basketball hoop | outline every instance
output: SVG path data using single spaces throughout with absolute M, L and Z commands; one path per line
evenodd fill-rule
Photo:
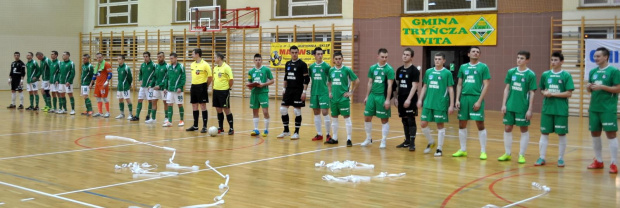
M 202 32 L 216 32 L 221 31 L 221 11 L 220 6 L 206 6 L 202 7 L 194 7 L 190 8 L 188 12 L 190 32 L 195 32 L 199 35 Z

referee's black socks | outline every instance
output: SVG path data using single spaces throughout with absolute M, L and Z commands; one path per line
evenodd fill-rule
M 205 111 L 202 111 L 203 124 L 203 128 L 207 128 L 208 115 L 208 111 L 207 110 L 203 110 Z M 194 119 L 197 120 L 197 118 Z
M 217 112 L 217 115 L 219 127 L 220 130 L 223 130 L 223 126 L 224 114 L 223 112 L 219 112 L 218 114 Z
M 233 114 L 231 113 L 227 115 L 226 116 L 227 120 L 229 124 L 229 128 L 232 129 L 234 129 L 233 124 Z
M 193 127 L 198 127 L 199 111 L 197 110 L 193 110 L 193 118 L 194 120 Z

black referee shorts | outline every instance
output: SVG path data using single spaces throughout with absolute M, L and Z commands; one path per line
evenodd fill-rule
M 213 90 L 213 107 L 222 108 L 230 108 L 230 94 L 229 90 Z
M 418 110 L 416 104 L 418 103 L 412 99 L 412 100 L 409 107 L 408 108 L 404 108 L 404 104 L 406 100 L 407 97 L 405 96 L 399 96 L 398 99 L 398 111 L 399 117 L 414 117 L 418 115 Z
M 22 86 L 20 86 L 21 77 L 15 77 L 11 78 L 11 90 L 14 91 L 23 91 Z
M 301 107 L 305 107 L 305 101 L 301 101 L 301 96 L 303 93 L 303 89 L 301 89 L 287 88 L 283 96 L 281 105 L 286 106 Z
M 203 103 L 207 103 L 209 102 L 208 95 L 208 87 L 207 83 L 202 83 L 204 84 L 196 84 L 191 85 L 190 92 L 190 103 L 193 104 Z

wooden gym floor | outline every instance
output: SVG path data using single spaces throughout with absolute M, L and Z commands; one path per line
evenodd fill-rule
M 380 124 L 378 119 L 373 120 L 375 143 L 368 147 L 359 147 L 365 136 L 362 119 L 363 104 L 352 104 L 353 120 L 353 147 L 346 147 L 346 131 L 341 117 L 339 136 L 341 143 L 337 145 L 328 145 L 310 140 L 315 134 L 311 109 L 303 108 L 303 123 L 300 140 L 280 139 L 274 137 L 282 131 L 278 102 L 272 100 L 270 104 L 271 119 L 270 134 L 267 138 L 249 136 L 249 131 L 253 129 L 251 110 L 247 99 L 231 98 L 236 134 L 211 137 L 199 133 L 185 131 L 192 123 L 191 106 L 186 98 L 185 127 L 177 127 L 178 109 L 174 108 L 173 127 L 161 128 L 163 112 L 160 104 L 157 124 L 144 124 L 146 101 L 139 122 L 113 119 L 119 112 L 115 92 L 111 93 L 112 118 L 91 118 L 6 109 L 10 101 L 10 92 L 4 91 L 0 93 L 1 101 L 0 148 L 0 207 L 152 207 L 158 203 L 167 208 L 213 203 L 213 198 L 221 194 L 217 186 L 225 181 L 204 165 L 206 160 L 224 174 L 230 174 L 230 191 L 224 198 L 225 204 L 220 207 L 480 207 L 490 204 L 502 206 L 540 194 L 530 185 L 534 181 L 552 188 L 548 195 L 523 203 L 521 207 L 618 207 L 620 203 L 620 181 L 617 176 L 608 174 L 609 152 L 606 141 L 603 150 L 606 166 L 604 170 L 586 170 L 593 156 L 586 118 L 571 117 L 564 168 L 556 168 L 557 152 L 557 134 L 550 137 L 546 166 L 534 168 L 533 164 L 538 157 L 539 123 L 540 115 L 535 115 L 530 129 L 531 137 L 526 156 L 528 162 L 522 166 L 515 161 L 499 162 L 495 159 L 504 152 L 502 136 L 503 128 L 500 113 L 487 111 L 486 124 L 488 132 L 487 152 L 490 159 L 483 161 L 479 160 L 479 144 L 474 122 L 469 125 L 468 158 L 452 158 L 451 154 L 459 148 L 456 116 L 451 114 L 447 129 L 443 158 L 422 153 L 427 141 L 418 128 L 417 151 L 412 152 L 394 147 L 403 140 L 402 125 L 393 107 L 387 150 L 379 150 Z M 106 135 L 122 136 L 153 144 L 178 149 L 174 162 L 184 166 L 199 165 L 201 170 L 195 172 L 181 171 L 179 176 L 134 179 L 129 170 L 115 171 L 114 165 L 132 162 L 155 164 L 160 167 L 153 171 L 165 171 L 170 152 L 142 144 L 104 140 Z M 376 180 L 354 184 L 322 181 L 322 176 L 329 174 L 336 176 L 358 175 L 375 176 L 381 172 L 406 173 L 404 177 Z M 349 160 L 376 165 L 374 170 L 347 170 L 332 172 L 313 166 L 318 161 L 332 162 Z M 209 126 L 217 125 L 215 109 L 209 107 Z M 518 154 L 520 133 L 514 133 L 513 153 Z M 76 97 L 77 114 L 84 110 L 84 100 Z M 263 128 L 262 114 L 259 128 Z M 26 93 L 25 103 L 30 104 Z M 431 125 L 435 137 L 435 126 Z

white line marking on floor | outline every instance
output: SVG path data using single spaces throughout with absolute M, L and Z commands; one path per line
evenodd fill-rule
M 54 195 L 36 190 L 27 188 L 20 186 L 4 182 L 0 181 L 0 184 L 16 188 L 31 192 L 47 196 L 63 200 L 79 204 L 90 207 L 100 208 L 104 208 L 103 207 L 87 203 L 71 199 L 59 196 Z

